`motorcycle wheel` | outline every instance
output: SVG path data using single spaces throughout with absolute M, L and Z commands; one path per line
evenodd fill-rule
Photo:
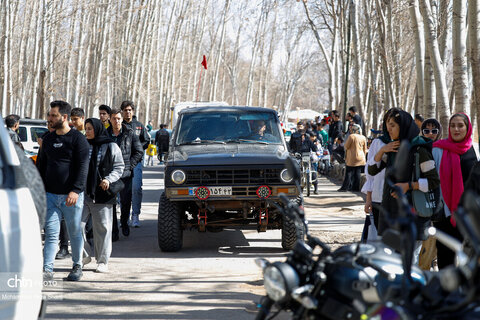
M 307 173 L 306 181 L 307 197 L 311 196 L 310 195 L 311 189 L 311 184 L 310 173 Z

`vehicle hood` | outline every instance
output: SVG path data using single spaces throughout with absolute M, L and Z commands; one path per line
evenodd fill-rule
M 286 148 L 282 145 L 274 144 L 269 145 L 255 144 L 229 144 L 223 145 L 219 144 L 211 145 L 204 145 L 196 145 L 178 146 L 174 152 L 169 157 L 175 166 L 188 166 L 223 165 L 233 165 L 280 164 L 284 164 L 285 160 L 288 155 Z

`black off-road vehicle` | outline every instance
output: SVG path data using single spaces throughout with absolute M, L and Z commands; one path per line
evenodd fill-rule
M 282 248 L 289 250 L 295 244 L 297 236 L 294 223 L 280 214 L 267 200 L 277 201 L 281 192 L 293 199 L 297 199 L 299 195 L 294 182 L 284 166 L 288 151 L 283 137 L 277 113 L 273 109 L 246 107 L 217 106 L 212 107 L 189 108 L 180 112 L 178 121 L 174 129 L 165 170 L 165 190 L 160 196 L 158 219 L 158 246 L 164 251 L 179 251 L 182 247 L 183 229 L 197 228 L 200 232 L 211 231 L 220 231 L 224 228 L 254 228 L 261 232 L 271 229 L 282 229 Z

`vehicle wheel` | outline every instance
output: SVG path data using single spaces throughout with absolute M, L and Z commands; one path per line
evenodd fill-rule
M 287 217 L 283 216 L 282 237 L 281 241 L 282 247 L 283 249 L 288 250 L 292 250 L 297 240 L 297 233 L 295 224 L 292 220 Z M 304 235 L 304 230 L 303 225 L 300 231 L 301 240 L 302 239 L 303 241 Z
M 175 252 L 181 250 L 183 243 L 183 232 L 181 224 L 181 214 L 176 204 L 168 200 L 164 192 L 161 195 L 159 203 L 157 227 L 158 237 L 158 244 L 161 250 L 167 252 Z

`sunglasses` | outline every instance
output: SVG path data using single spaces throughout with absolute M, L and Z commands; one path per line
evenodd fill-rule
M 423 134 L 426 135 L 431 133 L 432 134 L 437 134 L 439 133 L 439 129 L 423 129 Z

